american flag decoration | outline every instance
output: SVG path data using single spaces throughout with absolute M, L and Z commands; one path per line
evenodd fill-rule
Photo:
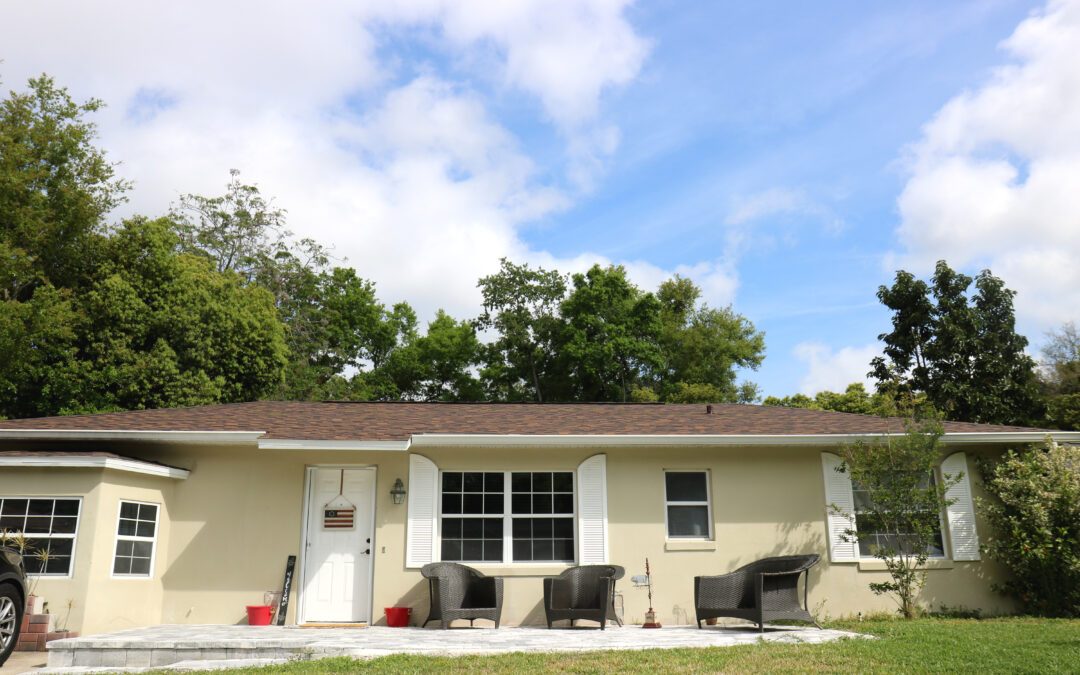
M 341 479 L 338 496 L 323 506 L 323 530 L 350 530 L 354 528 L 356 507 L 344 497 L 343 490 L 344 470 L 341 470 Z

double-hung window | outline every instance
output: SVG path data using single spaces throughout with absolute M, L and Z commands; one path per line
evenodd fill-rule
M 869 492 L 861 485 L 852 480 L 852 493 L 856 523 L 855 528 L 859 534 L 859 556 L 866 558 L 873 557 L 875 551 L 885 547 L 897 550 L 907 550 L 911 548 L 910 541 L 911 534 L 900 533 L 899 535 L 887 532 L 882 524 L 877 523 L 870 510 L 872 503 Z M 933 539 L 928 546 L 929 556 L 933 558 L 944 558 L 944 552 L 940 514 L 938 514 L 938 522 Z M 932 471 L 926 479 L 921 489 L 931 489 L 937 482 Z
M 575 549 L 574 514 L 574 477 L 572 472 L 446 472 L 441 473 L 441 559 L 445 561 L 476 562 L 573 562 Z
M 70 576 L 75 552 L 76 535 L 81 507 L 81 498 L 66 498 L 0 497 L 0 528 L 10 537 L 22 534 L 21 540 L 24 565 L 28 574 L 43 576 Z M 9 546 L 19 547 L 9 540 Z
M 710 539 L 712 535 L 708 471 L 665 471 L 665 488 L 667 531 L 667 538 Z
M 120 502 L 113 570 L 113 576 L 148 577 L 153 576 L 153 564 L 158 526 L 159 505 L 155 504 L 123 500 Z

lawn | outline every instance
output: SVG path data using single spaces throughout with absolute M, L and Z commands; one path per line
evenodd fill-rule
M 925 618 L 913 621 L 885 620 L 858 622 L 831 622 L 828 627 L 862 632 L 878 636 L 879 640 L 848 640 L 818 645 L 763 644 L 721 648 L 685 649 L 557 654 L 515 654 L 493 656 L 439 657 L 399 655 L 364 661 L 341 658 L 221 672 L 295 675 L 321 673 L 409 673 L 429 671 L 483 673 L 511 673 L 553 671 L 573 673 L 673 672 L 685 673 L 808 672 L 908 673 L 913 672 L 983 673 L 992 672 L 1025 673 L 1080 672 L 1080 620 L 1058 620 L 1027 618 L 986 619 L 982 620 Z

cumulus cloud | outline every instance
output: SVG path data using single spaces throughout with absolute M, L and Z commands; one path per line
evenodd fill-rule
M 869 392 L 874 390 L 874 383 L 866 377 L 871 359 L 880 354 L 880 347 L 876 343 L 861 347 L 844 347 L 836 351 L 823 344 L 806 342 L 796 346 L 794 350 L 795 357 L 807 365 L 807 373 L 799 382 L 799 392 L 811 396 L 822 391 L 843 392 L 850 383 L 863 382 Z
M 910 175 L 897 203 L 902 221 L 897 233 L 904 250 L 886 259 L 888 268 L 905 267 L 925 274 L 942 257 L 955 267 L 988 267 L 1018 293 L 1015 304 L 1021 321 L 1040 331 L 1080 316 L 1080 213 L 1080 6 L 1079 0 L 1052 0 L 1045 9 L 1024 20 L 1001 46 L 1016 62 L 996 69 L 987 82 L 950 100 L 924 127 L 921 138 L 908 149 L 903 163 Z
M 529 248 L 517 234 L 523 225 L 561 212 L 573 198 L 560 183 L 586 188 L 602 174 L 604 161 L 618 146 L 619 130 L 603 119 L 604 92 L 632 83 L 650 48 L 625 17 L 625 0 L 582 0 L 566 3 L 423 0 L 386 3 L 326 2 L 312 8 L 281 0 L 221 3 L 198 0 L 173 5 L 118 0 L 14 3 L 0 22 L 0 73 L 7 87 L 19 89 L 26 78 L 48 71 L 79 98 L 102 97 L 110 106 L 96 118 L 111 159 L 122 160 L 121 175 L 138 180 L 126 213 L 161 214 L 183 193 L 220 194 L 233 167 L 288 211 L 289 226 L 300 236 L 315 237 L 379 285 L 380 296 L 391 302 L 407 298 L 425 318 L 440 306 L 461 317 L 479 311 L 478 277 L 496 271 L 500 256 L 572 271 L 609 260 L 588 252 L 566 260 Z M 565 166 L 537 166 L 511 132 L 492 115 L 489 97 L 509 94 L 536 100 L 539 118 L 552 125 L 565 142 Z M 417 27 L 432 30 L 429 48 L 452 64 L 441 70 L 393 52 L 394 39 L 411 39 Z M 708 262 L 700 279 L 713 301 L 730 298 L 732 270 Z M 634 279 L 647 289 L 668 273 L 644 263 L 629 263 Z

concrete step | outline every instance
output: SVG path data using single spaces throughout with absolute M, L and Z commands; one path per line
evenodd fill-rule
M 259 667 L 284 663 L 289 660 L 276 658 L 266 659 L 254 658 L 252 659 L 195 660 L 181 661 L 168 664 L 169 670 L 179 672 L 209 671 L 239 668 Z M 34 674 L 49 675 L 74 675 L 108 673 L 140 673 L 158 669 L 162 666 L 135 667 L 131 666 L 102 666 L 98 667 L 76 666 L 67 667 L 49 667 L 34 670 Z

